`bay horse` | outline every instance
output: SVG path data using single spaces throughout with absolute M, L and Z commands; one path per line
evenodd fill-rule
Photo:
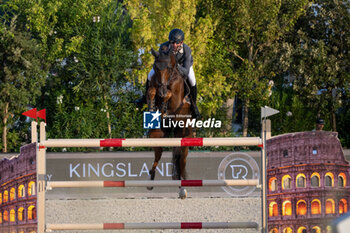
M 177 69 L 177 64 L 175 56 L 171 48 L 165 46 L 156 51 L 152 49 L 152 54 L 155 59 L 153 67 L 155 73 L 151 80 L 147 95 L 148 111 L 154 111 L 159 110 L 161 114 L 162 118 L 170 116 L 172 121 L 178 121 L 183 120 L 184 122 L 191 117 L 190 101 L 188 97 L 189 87 L 186 88 L 186 82 Z M 187 179 L 186 166 L 188 151 L 188 147 L 174 147 L 172 150 L 172 160 L 173 164 L 172 175 L 172 179 L 175 180 Z M 192 137 L 192 127 L 178 127 L 163 128 L 162 125 L 160 129 L 151 129 L 149 135 L 150 138 L 160 138 L 174 136 L 172 137 L 179 138 Z M 153 147 L 155 157 L 152 168 L 149 173 L 151 180 L 154 180 L 156 168 L 162 155 L 163 149 L 162 147 Z M 180 187 L 179 197 L 183 199 L 187 197 L 187 191 L 183 188 Z M 149 191 L 153 189 L 153 187 L 148 187 Z

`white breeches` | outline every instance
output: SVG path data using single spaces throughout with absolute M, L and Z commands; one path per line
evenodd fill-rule
M 189 71 L 189 75 L 188 76 L 189 82 L 191 86 L 192 87 L 196 85 L 196 81 L 195 76 L 193 69 L 193 66 L 191 66 Z M 154 69 L 152 68 L 148 75 L 148 80 L 150 81 L 155 72 L 154 73 Z

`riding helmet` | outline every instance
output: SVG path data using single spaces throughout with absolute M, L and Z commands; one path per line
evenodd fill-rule
M 184 39 L 184 32 L 180 29 L 174 28 L 176 29 L 171 30 L 169 34 L 169 40 L 170 42 L 174 42 L 178 43 L 183 41 Z
M 318 118 L 316 121 L 316 124 L 319 124 L 324 125 L 324 120 L 322 118 Z

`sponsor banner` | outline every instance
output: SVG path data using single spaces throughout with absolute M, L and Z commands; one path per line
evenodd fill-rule
M 102 152 L 100 153 L 48 153 L 47 158 L 47 180 L 52 181 L 75 181 L 98 180 L 149 180 L 148 172 L 153 163 L 153 152 Z M 251 152 L 247 154 L 227 152 L 190 152 L 188 156 L 187 166 L 188 179 L 195 180 L 240 179 L 259 179 L 260 172 L 259 169 L 261 152 Z M 127 198 L 133 193 L 156 194 L 173 192 L 175 196 L 178 188 L 170 187 L 156 187 L 153 191 L 149 191 L 141 187 L 131 188 L 120 188 L 94 189 L 78 189 L 72 188 L 66 189 L 54 189 L 47 194 L 59 195 L 61 193 L 70 193 L 77 194 L 87 192 L 99 193 L 122 194 Z M 200 193 L 207 192 L 212 192 L 216 194 L 211 196 L 240 196 L 251 195 L 255 188 L 251 187 L 246 191 L 243 186 L 238 188 L 226 187 L 188 187 L 188 191 Z M 156 171 L 156 180 L 172 180 L 172 163 L 171 152 L 164 152 Z

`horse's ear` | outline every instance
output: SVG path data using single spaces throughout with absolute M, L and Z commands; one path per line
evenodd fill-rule
M 154 57 L 157 58 L 159 57 L 159 52 L 155 51 L 152 47 L 151 49 L 151 52 Z

